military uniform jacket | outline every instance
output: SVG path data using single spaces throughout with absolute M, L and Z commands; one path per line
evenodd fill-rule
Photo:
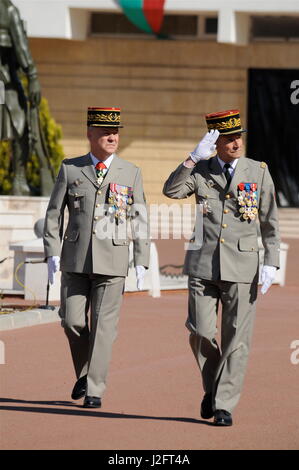
M 142 182 L 141 171 L 135 165 L 120 158 L 115 155 L 108 171 L 102 183 L 98 185 L 96 173 L 91 157 L 88 155 L 63 161 L 47 208 L 44 231 L 44 248 L 46 257 L 57 255 L 61 257 L 60 267 L 62 271 L 82 273 L 94 273 L 115 276 L 126 276 L 128 271 L 129 257 L 129 243 L 130 227 L 134 245 L 134 264 L 149 267 L 149 246 L 147 215 Z M 108 202 L 112 183 L 120 188 L 132 188 L 132 203 L 129 214 L 125 206 L 126 215 L 132 214 L 133 218 L 126 218 L 120 223 L 110 209 Z M 69 217 L 67 227 L 63 237 L 62 248 L 60 237 L 64 210 L 67 205 Z
M 216 280 L 220 279 L 225 281 L 250 283 L 257 279 L 259 261 L 258 254 L 258 228 L 260 224 L 260 232 L 265 251 L 264 264 L 279 267 L 279 249 L 280 245 L 277 210 L 275 199 L 274 185 L 267 166 L 264 162 L 258 162 L 248 158 L 239 158 L 230 186 L 226 190 L 226 180 L 216 156 L 207 160 L 202 160 L 192 169 L 187 168 L 182 164 L 173 172 L 165 183 L 163 193 L 167 196 L 174 199 L 181 199 L 195 194 L 197 204 L 202 204 L 203 212 L 199 217 L 203 217 L 203 236 L 202 245 L 197 249 L 190 244 L 191 249 L 187 251 L 185 261 L 184 272 L 189 275 L 208 280 Z M 253 220 L 245 220 L 240 212 L 240 206 L 238 200 L 240 183 L 255 183 L 257 191 L 257 217 Z M 197 217 L 196 224 L 201 224 Z

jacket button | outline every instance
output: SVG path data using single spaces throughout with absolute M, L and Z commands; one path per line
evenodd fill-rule
M 221 238 L 220 242 L 223 243 L 225 242 L 224 238 Z
M 96 230 L 93 230 L 93 234 L 96 234 Z
M 103 191 L 99 190 L 96 192 L 100 195 L 103 193 L 101 192 Z
M 224 209 L 224 213 L 226 214 L 230 211 L 228 209 Z
M 222 224 L 222 228 L 227 228 L 227 224 L 223 223 L 225 224 Z
M 226 199 L 230 199 L 230 194 L 226 194 L 225 197 Z
M 100 207 L 102 205 L 98 203 L 97 205 L 96 203 L 96 207 Z
M 98 218 L 100 217 L 96 216 L 95 215 L 94 220 L 98 220 Z

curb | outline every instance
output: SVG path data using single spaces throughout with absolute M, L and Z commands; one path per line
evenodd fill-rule
M 50 323 L 58 321 L 62 321 L 58 314 L 58 307 L 55 307 L 55 310 L 50 310 L 36 309 L 23 311 L 19 311 L 9 314 L 0 315 L 0 331 L 4 331 L 9 330 L 42 324 Z

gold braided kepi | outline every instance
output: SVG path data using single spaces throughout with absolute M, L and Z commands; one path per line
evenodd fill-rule
M 245 132 L 247 131 L 242 128 L 239 110 L 233 109 L 235 110 L 229 110 L 213 113 L 208 114 L 205 116 L 207 124 L 208 130 L 217 129 L 221 135 L 226 135 Z
M 87 116 L 87 126 L 96 127 L 114 127 L 121 128 L 123 127 L 120 122 L 120 108 L 90 107 L 89 106 Z

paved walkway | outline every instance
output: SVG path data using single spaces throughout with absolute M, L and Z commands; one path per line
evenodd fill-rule
M 81 401 L 71 402 L 70 394 L 74 381 L 71 359 L 65 336 L 58 322 L 1 332 L 1 339 L 5 347 L 5 365 L 0 365 L 1 381 L 0 395 L 1 425 L 1 449 L 165 449 L 169 450 L 204 449 L 299 449 L 299 364 L 291 364 L 291 353 L 297 363 L 299 355 L 290 345 L 299 338 L 298 317 L 299 312 L 297 268 L 299 259 L 299 241 L 290 241 L 289 261 L 286 287 L 273 286 L 268 294 L 259 298 L 255 331 L 249 364 L 241 400 L 233 416 L 235 425 L 230 428 L 215 428 L 210 421 L 200 420 L 199 409 L 203 391 L 198 371 L 188 344 L 188 334 L 184 327 L 187 302 L 186 292 L 162 293 L 162 298 L 154 299 L 144 294 L 126 295 L 123 303 L 118 337 L 115 343 L 106 392 L 101 410 L 84 410 Z

